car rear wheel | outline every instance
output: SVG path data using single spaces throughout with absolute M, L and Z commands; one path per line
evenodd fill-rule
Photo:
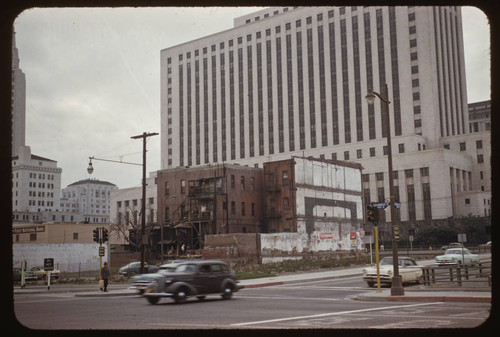
M 159 297 L 147 297 L 149 303 L 154 305 L 154 304 L 158 303 L 159 299 Z
M 174 301 L 178 304 L 180 304 L 186 302 L 187 296 L 187 289 L 183 287 L 177 289 L 174 295 Z
M 370 282 L 372 281 L 368 282 L 367 283 L 368 287 L 373 287 L 374 286 L 374 282 Z
M 222 298 L 226 300 L 231 298 L 233 293 L 233 291 L 232 287 L 228 285 L 224 289 L 224 293 L 222 294 Z

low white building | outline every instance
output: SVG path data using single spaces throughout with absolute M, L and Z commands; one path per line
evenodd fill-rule
M 128 229 L 140 227 L 141 223 L 142 189 L 142 185 L 137 187 L 118 189 L 113 189 L 110 193 L 110 218 L 112 242 L 119 243 L 126 246 L 128 243 L 124 236 L 129 236 Z M 146 179 L 146 226 L 157 222 L 157 184 L 156 186 L 157 171 L 150 172 L 150 176 Z

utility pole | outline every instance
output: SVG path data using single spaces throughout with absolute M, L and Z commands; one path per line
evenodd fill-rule
M 142 166 L 143 170 L 142 179 L 142 194 L 141 217 L 141 257 L 140 274 L 144 273 L 145 246 L 148 242 L 147 238 L 145 234 L 145 223 L 146 219 L 145 215 L 146 207 L 145 208 L 146 202 L 146 151 L 146 142 L 147 138 L 153 136 L 158 135 L 158 133 L 148 133 L 144 132 L 142 135 L 132 136 L 131 139 L 138 139 L 143 138 L 143 162 Z

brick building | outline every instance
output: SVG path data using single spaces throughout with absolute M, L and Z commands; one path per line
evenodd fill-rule
M 201 248 L 203 244 L 203 236 L 211 234 L 247 233 L 265 232 L 262 192 L 262 169 L 235 165 L 220 165 L 188 168 L 183 167 L 159 171 L 157 176 L 158 202 L 158 222 L 164 226 L 164 237 L 169 241 L 163 243 L 178 245 L 184 243 L 195 249 Z M 173 242 L 167 232 L 181 228 L 191 228 L 191 238 L 183 238 L 188 242 Z

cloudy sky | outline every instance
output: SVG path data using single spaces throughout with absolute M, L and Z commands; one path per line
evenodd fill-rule
M 26 143 L 34 154 L 55 160 L 62 169 L 62 187 L 82 179 L 94 178 L 111 182 L 122 188 L 139 186 L 142 172 L 139 166 L 93 161 L 94 172 L 91 176 L 86 171 L 89 156 L 142 163 L 142 140 L 130 139 L 145 132 L 160 132 L 160 51 L 168 47 L 231 28 L 234 18 L 261 9 L 254 7 L 216 8 L 172 8 L 114 8 L 32 9 L 22 12 L 14 23 L 21 70 L 26 74 Z M 463 20 L 468 101 L 475 102 L 490 99 L 490 74 L 489 27 L 486 16 L 477 8 L 463 7 Z M 147 165 L 147 172 L 161 169 L 160 136 L 149 137 Z

